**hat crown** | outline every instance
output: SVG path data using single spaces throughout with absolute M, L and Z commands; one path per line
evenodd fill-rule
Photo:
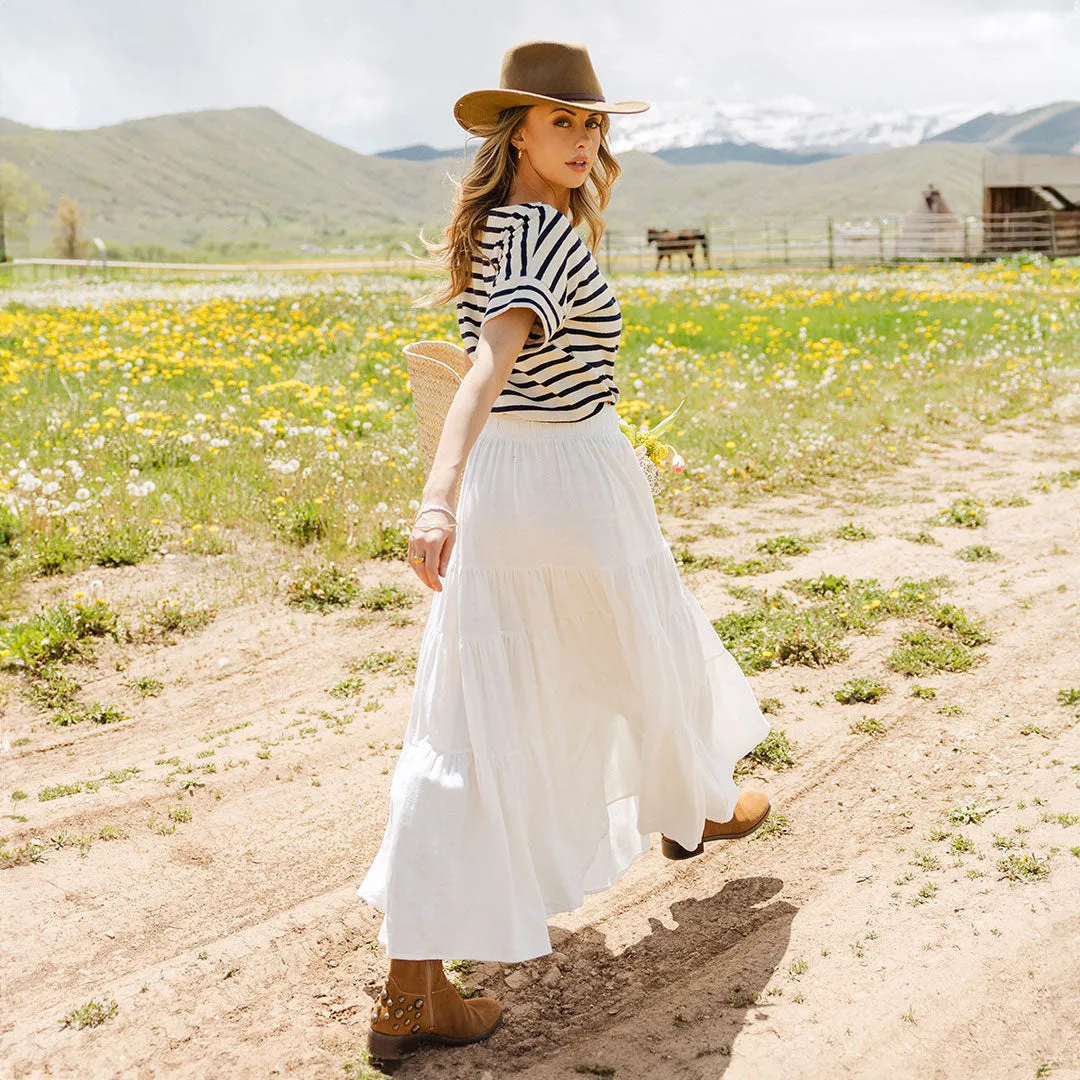
M 638 101 L 606 102 L 586 47 L 559 42 L 533 40 L 516 45 L 506 51 L 502 60 L 499 88 L 475 90 L 465 94 L 454 105 L 454 117 L 469 134 L 488 136 L 497 127 L 500 117 L 506 109 L 537 104 L 562 104 L 603 113 L 641 113 L 649 108 L 649 103 Z
M 531 41 L 512 47 L 504 54 L 500 76 L 500 89 L 519 91 L 571 101 L 604 102 L 603 93 L 586 48 L 582 46 L 550 41 Z

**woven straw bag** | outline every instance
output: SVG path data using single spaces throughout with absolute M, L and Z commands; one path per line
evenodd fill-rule
M 442 432 L 447 412 L 464 376 L 472 365 L 467 351 L 452 342 L 432 340 L 421 340 L 405 346 L 404 351 L 417 424 L 418 451 L 424 464 L 425 476 L 429 474 Z M 456 508 L 459 497 L 462 477 L 459 476 L 452 503 Z
M 425 476 L 429 474 L 442 432 L 447 411 L 464 376 L 471 366 L 471 361 L 466 351 L 455 343 L 433 340 L 424 340 L 411 343 L 404 348 L 418 430 L 418 450 L 425 469 Z M 661 470 L 646 456 L 639 461 L 654 496 L 664 489 L 664 481 Z M 459 498 L 462 478 L 460 476 L 452 498 L 455 508 Z

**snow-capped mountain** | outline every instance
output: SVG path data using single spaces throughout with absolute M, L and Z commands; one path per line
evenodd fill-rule
M 740 104 L 703 100 L 654 104 L 647 113 L 613 117 L 611 140 L 614 153 L 635 149 L 652 152 L 664 149 L 722 143 L 753 144 L 797 152 L 829 151 L 837 153 L 913 145 L 966 122 L 979 115 L 1001 110 L 996 103 L 942 105 L 924 109 L 869 111 L 828 109 L 798 97 L 787 97 L 771 101 Z

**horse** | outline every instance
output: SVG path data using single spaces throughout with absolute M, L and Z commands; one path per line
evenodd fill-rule
M 701 244 L 706 264 L 709 268 L 709 245 L 707 232 L 702 229 L 665 230 L 650 228 L 647 231 L 647 243 L 657 245 L 657 260 L 655 269 L 659 271 L 662 258 L 667 258 L 670 270 L 672 265 L 671 257 L 673 253 L 685 253 L 689 260 L 690 268 L 695 269 L 694 256 L 696 245 Z
M 952 212 L 949 207 L 940 191 L 934 184 L 930 183 L 927 188 L 922 194 L 922 198 L 927 212 L 938 214 L 949 214 Z

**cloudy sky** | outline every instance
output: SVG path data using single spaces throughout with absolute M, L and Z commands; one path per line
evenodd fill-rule
M 470 89 L 497 85 L 502 52 L 517 41 L 540 38 L 586 44 L 608 100 L 766 102 L 793 95 L 833 109 L 912 109 L 968 103 L 1013 110 L 1080 96 L 1080 0 L 651 0 L 548 0 L 531 4 L 477 0 L 123 0 L 0 0 L 0 115 L 41 127 L 93 127 L 138 117 L 212 107 L 268 104 L 298 123 L 365 153 L 420 142 L 456 147 L 465 139 L 450 116 L 453 100 Z

